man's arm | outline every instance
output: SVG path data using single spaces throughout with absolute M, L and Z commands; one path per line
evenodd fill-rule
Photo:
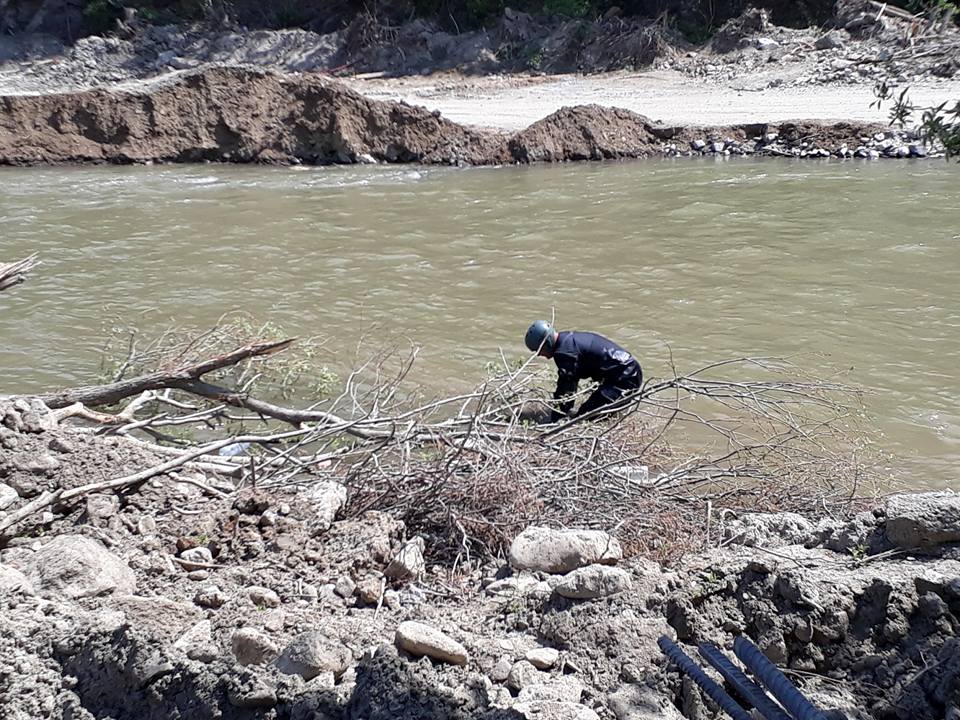
M 578 389 L 577 366 L 577 358 L 566 355 L 558 355 L 554 358 L 558 368 L 558 379 L 554 397 L 558 402 L 559 409 L 552 412 L 551 422 L 558 422 L 571 414 L 574 402 L 572 396 Z

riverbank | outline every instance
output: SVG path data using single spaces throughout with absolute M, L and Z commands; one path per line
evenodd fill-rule
M 668 23 L 613 15 L 591 22 L 534 16 L 508 10 L 492 28 L 454 34 L 423 18 L 393 27 L 361 14 L 343 29 L 323 35 L 299 29 L 250 31 L 197 25 L 155 26 L 132 20 L 107 37 L 86 37 L 67 47 L 50 38 L 13 37 L 0 50 L 0 164 L 100 162 L 228 162 L 307 163 L 400 162 L 479 164 L 713 154 L 764 154 L 794 157 L 915 157 L 939 154 L 910 130 L 893 130 L 888 124 L 889 107 L 872 107 L 874 85 L 880 81 L 911 87 L 911 99 L 918 108 L 954 101 L 960 96 L 956 57 L 960 36 L 954 24 L 937 24 L 901 10 L 841 1 L 821 27 L 793 28 L 774 25 L 768 11 L 746 10 L 699 44 L 691 44 Z
M 848 122 L 824 123 L 808 121 L 705 127 L 663 124 L 627 110 L 594 105 L 565 107 L 515 134 L 469 128 L 444 119 L 439 112 L 401 103 L 372 100 L 318 74 L 285 75 L 234 68 L 213 68 L 174 74 L 133 88 L 103 89 L 61 94 L 7 96 L 0 99 L 0 164 L 17 165 L 70 163 L 220 162 L 304 163 L 411 162 L 428 164 L 471 165 L 635 158 L 655 155 L 764 154 L 803 158 L 836 157 L 892 158 L 921 157 L 932 153 L 912 130 L 892 130 L 876 124 Z
M 867 512 L 837 518 L 731 513 L 707 521 L 706 550 L 693 552 L 667 568 L 628 553 L 605 532 L 524 530 L 513 539 L 508 560 L 462 558 L 454 567 L 434 563 L 431 537 L 414 536 L 402 520 L 385 512 L 356 513 L 348 490 L 334 479 L 269 489 L 237 488 L 227 477 L 182 467 L 115 491 L 102 484 L 41 509 L 37 500 L 143 470 L 167 459 L 128 438 L 101 436 L 58 424 L 42 405 L 2 404 L 0 483 L 0 582 L 6 605 L 0 620 L 0 705 L 11 719 L 124 717 L 135 706 L 138 717 L 309 718 L 630 718 L 718 718 L 717 710 L 661 656 L 655 640 L 667 634 L 695 654 L 694 645 L 707 640 L 727 649 L 740 633 L 752 638 L 822 708 L 844 718 L 953 717 L 960 677 L 960 645 L 954 637 L 960 611 L 960 499 L 952 493 L 893 496 Z

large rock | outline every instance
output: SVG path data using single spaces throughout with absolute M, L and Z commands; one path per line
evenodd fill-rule
M 920 547 L 960 541 L 960 495 L 952 492 L 938 492 L 897 495 L 889 498 L 886 503 L 886 533 L 890 541 L 901 547 Z
M 288 675 L 299 675 L 306 680 L 310 680 L 325 672 L 329 672 L 339 678 L 347 669 L 352 659 L 351 651 L 339 642 L 331 640 L 318 632 L 309 632 L 300 635 L 288 645 L 274 663 L 279 671 Z
M 508 673 L 506 680 L 506 685 L 515 690 L 521 690 L 525 687 L 542 684 L 550 676 L 541 672 L 528 660 L 520 660 L 512 665 Z
M 78 535 L 61 535 L 46 544 L 33 556 L 28 574 L 35 587 L 42 592 L 63 595 L 70 598 L 92 597 L 115 592 L 130 594 L 135 590 L 136 584 L 135 574 L 127 564 L 107 550 L 101 543 L 87 537 Z
M 527 702 L 517 702 L 510 708 L 527 720 L 599 720 L 599 716 L 594 711 L 580 704 L 569 702 L 545 701 L 531 701 Z
M 629 573 L 623 569 L 600 565 L 591 565 L 574 571 L 567 574 L 555 588 L 555 592 L 561 596 L 572 599 L 589 599 L 609 596 L 631 588 L 631 578 Z
M 530 649 L 525 655 L 525 659 L 532 664 L 539 670 L 547 670 L 553 667 L 559 659 L 560 652 L 555 648 L 543 647 Z
M 511 545 L 509 556 L 510 563 L 514 568 L 555 573 L 566 573 L 581 567 L 596 563 L 613 564 L 622 558 L 622 550 L 618 541 L 605 532 L 590 530 L 556 530 L 542 527 L 530 526 L 515 538 Z
M 330 481 L 321 481 L 310 486 L 303 494 L 303 499 L 313 506 L 319 530 L 324 531 L 330 528 L 339 511 L 347 501 L 347 489 L 338 483 Z
M 425 656 L 435 660 L 457 665 L 466 665 L 468 658 L 468 653 L 462 645 L 437 629 L 424 624 L 412 621 L 407 621 L 400 624 L 395 634 L 395 643 L 398 648 L 418 657 Z

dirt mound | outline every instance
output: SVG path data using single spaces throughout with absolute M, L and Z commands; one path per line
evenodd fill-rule
M 373 101 L 317 75 L 282 75 L 231 68 L 217 68 L 181 75 L 134 90 L 100 90 L 48 96 L 11 96 L 0 99 L 0 164 L 83 162 L 209 161 L 236 162 L 304 162 L 319 163 L 370 161 L 440 163 L 486 163 L 507 161 L 506 146 L 500 138 L 468 130 L 422 108 Z
M 317 74 L 279 74 L 235 68 L 214 68 L 175 75 L 130 89 L 96 90 L 55 95 L 0 97 L 0 164 L 15 165 L 73 163 L 221 162 L 294 164 L 371 163 L 375 162 L 468 165 L 635 158 L 661 154 L 671 156 L 711 153 L 743 154 L 764 153 L 806 157 L 847 156 L 848 146 L 864 148 L 861 156 L 868 157 L 874 141 L 887 157 L 905 157 L 922 153 L 907 150 L 916 137 L 908 132 L 891 133 L 870 140 L 884 129 L 862 124 L 783 123 L 779 126 L 761 123 L 727 127 L 663 126 L 628 110 L 593 105 L 563 108 L 513 136 L 461 126 L 423 108 L 394 102 L 372 100 Z M 780 144 L 773 146 L 763 136 L 778 136 Z

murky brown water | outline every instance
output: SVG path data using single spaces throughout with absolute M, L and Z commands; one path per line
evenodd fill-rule
M 471 170 L 392 168 L 332 168 L 302 171 L 222 166 L 11 170 L 0 171 L 0 259 L 14 259 L 37 250 L 45 262 L 27 284 L 0 296 L 0 391 L 25 391 L 89 381 L 97 371 L 104 324 L 114 312 L 140 316 L 141 327 L 168 321 L 207 325 L 229 310 L 244 309 L 284 325 L 293 334 L 323 334 L 347 358 L 363 335 L 386 326 L 424 346 L 415 379 L 443 390 L 472 385 L 483 376 L 486 361 L 522 354 L 522 333 L 530 320 L 556 310 L 561 326 L 603 331 L 637 353 L 648 375 L 667 372 L 667 344 L 681 370 L 718 358 L 746 355 L 802 355 L 800 362 L 821 376 L 845 370 L 845 380 L 874 390 L 867 404 L 883 431 L 883 446 L 903 456 L 902 471 L 915 486 L 956 484 L 960 454 L 960 381 L 956 366 L 960 351 L 960 166 L 941 163 L 727 161 L 668 161 Z

